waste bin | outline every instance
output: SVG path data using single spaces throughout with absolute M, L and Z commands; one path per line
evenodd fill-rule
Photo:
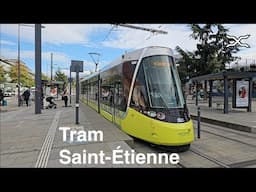
M 2 103 L 3 106 L 7 106 L 7 100 L 3 100 Z

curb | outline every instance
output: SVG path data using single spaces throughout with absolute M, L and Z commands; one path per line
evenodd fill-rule
M 246 126 L 239 124 L 232 123 L 218 120 L 208 118 L 204 117 L 200 116 L 202 117 L 200 117 L 202 122 L 208 123 L 216 125 L 222 126 L 226 128 L 234 129 L 235 130 L 247 132 L 252 133 L 256 133 L 256 129 L 248 126 Z M 197 120 L 197 115 L 192 115 L 192 114 L 190 115 L 193 120 Z

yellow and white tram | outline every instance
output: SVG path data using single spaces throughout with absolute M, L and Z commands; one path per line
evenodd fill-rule
M 186 151 L 194 139 L 194 133 L 192 121 L 189 115 L 182 91 L 181 85 L 177 69 L 175 64 L 172 49 L 164 47 L 153 46 L 136 50 L 125 54 L 111 63 L 100 71 L 87 77 L 80 82 L 81 96 L 82 101 L 92 107 L 107 119 L 120 127 L 123 131 L 132 136 L 157 145 L 164 146 L 176 146 L 181 148 Z

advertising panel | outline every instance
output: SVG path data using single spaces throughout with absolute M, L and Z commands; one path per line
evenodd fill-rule
M 236 81 L 236 107 L 248 107 L 249 103 L 249 81 Z

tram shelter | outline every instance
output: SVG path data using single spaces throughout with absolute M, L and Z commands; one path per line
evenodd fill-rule
M 253 77 L 256 77 L 256 72 L 241 72 L 225 71 L 219 73 L 209 74 L 191 78 L 191 81 L 195 84 L 196 88 L 196 95 L 195 99 L 196 103 L 194 104 L 198 105 L 199 84 L 203 81 L 206 82 L 203 84 L 207 85 L 207 80 L 209 84 L 208 101 L 208 106 L 212 108 L 212 105 L 213 81 L 218 80 L 223 80 L 224 82 L 224 87 L 223 96 L 224 106 L 223 113 L 226 114 L 228 113 L 228 98 L 229 94 L 228 87 L 229 86 L 228 82 L 232 80 L 232 107 L 235 108 L 243 108 L 247 109 L 247 113 L 252 111 L 252 100 L 253 80 L 252 82 Z M 206 85 L 204 88 L 206 94 Z
M 61 93 L 60 90 L 63 90 L 65 85 L 65 82 L 63 81 L 56 81 L 46 80 L 42 80 L 43 94 L 44 92 L 45 97 L 50 96 L 52 96 L 58 99 L 58 97 Z

